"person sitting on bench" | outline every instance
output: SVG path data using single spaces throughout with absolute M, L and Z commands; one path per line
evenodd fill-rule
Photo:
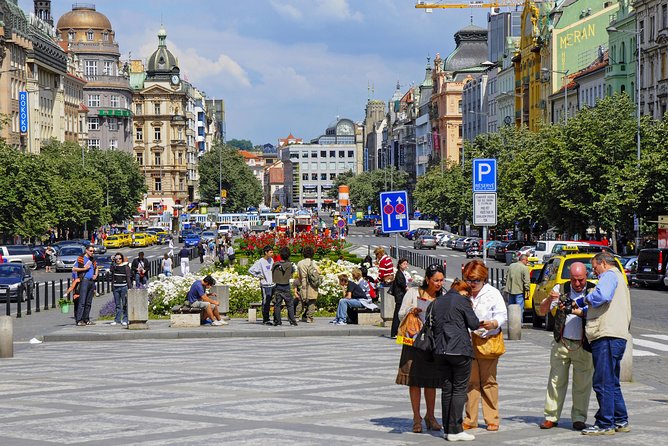
M 330 322 L 339 325 L 347 325 L 347 315 L 349 307 L 361 308 L 365 306 L 359 301 L 362 299 L 368 299 L 365 293 L 359 285 L 348 278 L 347 274 L 342 274 L 338 276 L 339 280 L 339 284 L 344 288 L 344 297 L 339 300 L 336 319 Z
M 216 326 L 227 325 L 227 323 L 221 319 L 219 312 L 219 302 L 210 298 L 217 295 L 214 293 L 206 293 L 217 282 L 209 275 L 208 275 L 200 280 L 195 281 L 192 285 L 187 295 L 187 299 L 191 307 L 203 309 L 207 317 L 204 321 L 205 325 L 211 324 Z

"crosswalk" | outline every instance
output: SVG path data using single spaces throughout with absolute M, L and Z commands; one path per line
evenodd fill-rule
M 667 352 L 668 352 L 668 335 L 654 334 L 643 334 L 633 339 L 633 357 L 639 357 L 658 356 Z M 664 342 L 657 342 L 662 341 Z

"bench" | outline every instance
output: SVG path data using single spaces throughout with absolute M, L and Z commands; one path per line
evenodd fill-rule
M 248 315 L 248 322 L 253 322 L 253 323 L 257 321 L 257 312 L 259 308 L 261 311 L 262 304 L 261 300 L 260 302 L 252 302 L 249 304 Z
M 194 308 L 187 304 L 172 306 L 170 318 L 170 327 L 182 328 L 189 327 L 198 327 L 201 325 L 202 317 L 204 313 L 204 308 Z
M 380 313 L 380 309 L 371 310 L 365 307 L 358 308 L 352 307 L 348 307 L 348 320 L 350 324 L 353 324 L 369 326 L 376 326 L 380 325 L 383 321 Z

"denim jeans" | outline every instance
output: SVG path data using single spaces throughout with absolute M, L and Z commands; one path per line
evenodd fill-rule
M 593 365 L 594 363 L 593 387 L 599 406 L 595 416 L 597 426 L 604 429 L 614 428 L 616 424 L 621 424 L 628 421 L 628 415 L 620 384 L 620 365 L 626 346 L 626 340 L 622 338 L 604 337 L 591 342 Z
M 523 293 L 521 294 L 509 294 L 508 300 L 508 304 L 518 304 L 520 307 L 523 314 L 524 308 L 524 295 Z
M 146 276 L 145 274 L 142 278 L 139 273 L 135 273 L 135 287 L 138 288 L 145 288 L 148 281 Z
M 349 307 L 360 308 L 364 305 L 357 299 L 351 299 L 343 298 L 339 300 L 337 311 L 337 315 L 336 317 L 337 321 L 347 322 L 347 313 Z
M 128 320 L 127 304 L 128 286 L 120 286 L 118 287 L 114 286 L 113 290 L 113 294 L 115 305 L 115 323 L 127 322 Z
M 90 279 L 82 279 L 80 289 L 79 304 L 77 308 L 77 312 L 75 318 L 76 322 L 85 322 L 89 321 L 90 312 L 93 296 L 95 292 L 95 282 Z

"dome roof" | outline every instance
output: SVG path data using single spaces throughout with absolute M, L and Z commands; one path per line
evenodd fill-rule
M 482 63 L 487 60 L 487 30 L 472 24 L 471 24 L 458 31 L 455 35 L 456 48 L 445 60 L 444 71 L 457 71 L 478 66 Z
M 150 76 L 156 73 L 166 73 L 171 72 L 174 67 L 178 68 L 178 59 L 166 48 L 166 40 L 167 34 L 164 28 L 162 26 L 158 33 L 158 38 L 159 42 L 158 49 L 147 59 L 147 74 Z
M 112 30 L 112 26 L 108 18 L 103 14 L 96 11 L 94 5 L 85 5 L 75 4 L 70 12 L 65 13 L 58 21 L 56 27 L 58 30 L 79 29 L 93 29 Z

